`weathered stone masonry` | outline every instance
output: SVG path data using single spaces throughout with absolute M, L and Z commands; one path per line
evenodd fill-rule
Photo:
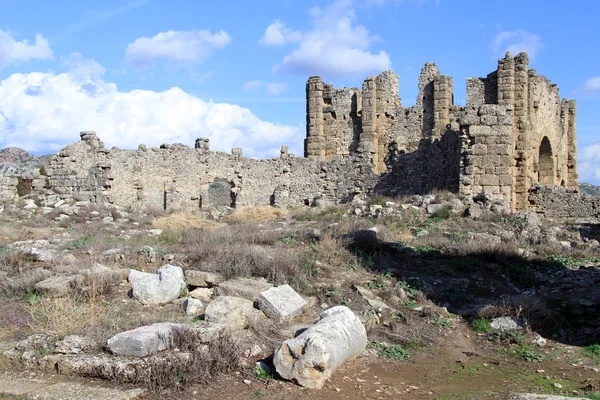
M 316 77 L 309 78 L 307 85 L 305 157 L 295 157 L 282 148 L 281 157 L 267 160 L 244 158 L 241 149 L 233 149 L 231 154 L 210 151 L 208 139 L 198 139 L 194 148 L 182 145 L 169 145 L 148 149 L 143 144 L 136 150 L 106 149 L 94 132 L 82 132 L 80 142 L 68 146 L 55 156 L 47 169 L 49 191 L 67 198 L 131 207 L 202 208 L 212 205 L 253 205 L 274 204 L 282 206 L 311 205 L 317 201 L 344 202 L 363 195 L 377 193 L 391 195 L 425 193 L 435 190 L 447 190 L 469 197 L 484 192 L 515 210 L 536 208 L 528 193 L 536 184 L 557 185 L 570 189 L 577 189 L 577 173 L 575 123 L 576 110 L 574 101 L 560 100 L 557 87 L 528 67 L 528 58 L 524 52 L 514 57 L 508 54 L 498 62 L 498 69 L 484 77 L 467 79 L 467 105 L 453 105 L 453 79 L 442 75 L 435 64 L 427 62 L 420 73 L 418 99 L 413 107 L 403 107 L 398 94 L 398 76 L 390 70 L 364 80 L 362 87 L 337 89 Z

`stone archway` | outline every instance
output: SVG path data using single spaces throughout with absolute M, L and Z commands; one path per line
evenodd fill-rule
M 555 182 L 554 178 L 555 176 L 555 167 L 553 154 L 552 147 L 550 141 L 546 135 L 542 140 L 539 148 L 538 169 L 538 179 L 539 183 L 547 185 L 553 185 Z

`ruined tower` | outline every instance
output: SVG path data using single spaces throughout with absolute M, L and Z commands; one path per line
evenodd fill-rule
M 438 189 L 455 191 L 468 196 L 484 192 L 517 210 L 527 210 L 530 206 L 528 198 L 530 188 L 537 184 L 577 188 L 577 173 L 575 123 L 575 101 L 559 98 L 557 87 L 530 68 L 527 53 L 521 53 L 514 58 L 508 53 L 498 63 L 498 69 L 483 78 L 468 78 L 467 83 L 467 104 L 463 107 L 454 105 L 452 77 L 442 75 L 434 63 L 425 63 L 419 78 L 419 93 L 416 104 L 409 108 L 402 107 L 398 93 L 398 76 L 390 70 L 364 80 L 362 90 L 345 88 L 337 89 L 323 83 L 320 77 L 311 77 L 307 84 L 307 132 L 305 156 L 318 161 L 360 156 L 368 159 L 375 174 L 382 176 L 377 189 L 390 194 L 424 192 Z

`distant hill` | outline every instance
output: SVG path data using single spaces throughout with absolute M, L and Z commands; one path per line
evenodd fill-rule
M 586 183 L 579 183 L 579 188 L 581 192 L 587 194 L 600 197 L 600 186 Z
M 22 149 L 14 147 L 9 147 L 0 150 L 0 164 L 7 163 L 13 164 L 20 167 L 27 168 L 32 168 L 44 166 L 48 164 L 51 157 L 51 155 L 46 155 L 38 157 L 35 156 Z
M 30 164 L 37 163 L 37 158 L 26 151 L 19 148 L 13 147 L 8 147 L 0 150 L 0 163 L 9 162 L 18 165 L 25 165 Z

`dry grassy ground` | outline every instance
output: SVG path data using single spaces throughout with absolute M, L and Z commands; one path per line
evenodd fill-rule
M 368 354 L 345 365 L 318 395 L 327 398 L 501 399 L 512 393 L 528 391 L 600 398 L 600 331 L 598 318 L 600 249 L 592 243 L 600 231 L 597 221 L 583 223 L 540 221 L 524 216 L 487 213 L 477 220 L 441 212 L 431 217 L 419 210 L 394 206 L 395 211 L 375 217 L 366 213 L 358 217 L 344 208 L 283 210 L 270 207 L 241 208 L 215 221 L 202 214 L 151 212 L 121 214 L 111 209 L 86 208 L 62 223 L 54 220 L 58 212 L 22 218 L 2 214 L 0 225 L 0 341 L 4 350 L 32 333 L 53 333 L 60 338 L 70 334 L 82 334 L 101 344 L 116 333 L 155 322 L 190 322 L 179 303 L 146 307 L 128 297 L 127 269 L 153 271 L 167 262 L 189 269 L 218 272 L 228 277 L 261 277 L 276 285 L 287 283 L 309 300 L 312 307 L 296 323 L 310 323 L 323 308 L 341 304 L 350 307 L 364 321 L 370 342 Z M 179 377 L 163 365 L 155 371 L 162 379 L 147 384 L 147 398 L 176 398 L 184 393 L 192 398 L 201 393 L 203 398 L 306 398 L 315 394 L 247 366 L 237 366 L 232 343 L 222 340 L 223 345 Z M 35 284 L 52 275 L 67 276 L 82 274 L 68 295 L 52 299 L 35 289 Z M 20 241 L 37 241 L 54 252 L 52 262 L 37 261 L 35 256 L 12 245 Z M 258 324 L 251 329 L 268 346 L 277 346 L 286 327 Z M 502 316 L 516 316 L 526 324 L 526 330 L 501 332 L 490 329 L 489 320 Z M 391 309 L 371 305 L 356 288 L 368 289 Z M 107 277 L 83 272 L 97 262 L 115 271 Z M 22 367 L 3 361 L 0 370 L 14 374 Z M 538 333 L 549 340 L 542 348 L 531 343 Z M 111 215 L 113 224 L 101 221 Z M 364 229 L 377 227 L 376 235 Z

